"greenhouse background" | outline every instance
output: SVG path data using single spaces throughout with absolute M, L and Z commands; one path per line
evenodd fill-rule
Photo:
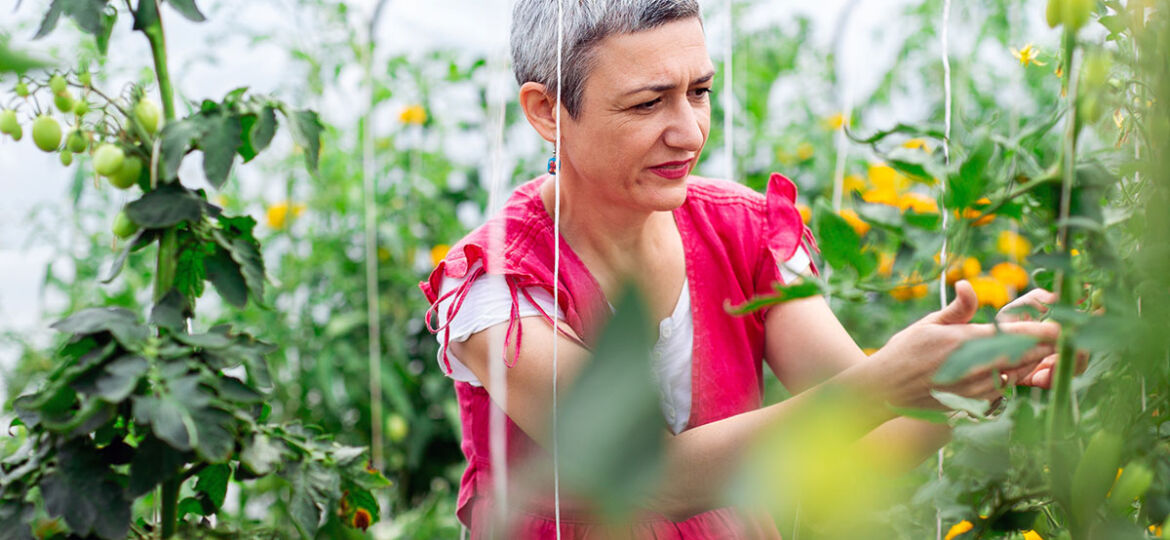
M 980 299 L 979 322 L 1032 287 L 1057 288 L 1063 299 L 1053 315 L 1070 330 L 1063 348 L 1091 352 L 1088 368 L 1051 390 L 1011 389 L 999 408 L 951 395 L 939 399 L 955 413 L 901 411 L 955 426 L 953 441 L 934 459 L 895 479 L 872 470 L 871 458 L 833 447 L 835 434 L 797 427 L 824 452 L 818 457 L 775 440 L 763 449 L 810 466 L 790 482 L 804 490 L 798 502 L 782 485 L 795 469 L 752 462 L 768 481 L 736 483 L 730 495 L 769 508 L 786 537 L 1013 538 L 1160 538 L 1170 511 L 1170 438 L 1163 430 L 1170 384 L 1167 336 L 1170 257 L 1164 233 L 1167 192 L 1170 79 L 1164 65 L 1170 6 L 1156 0 L 827 1 L 712 0 L 702 2 L 709 49 L 717 68 L 711 132 L 697 174 L 734 179 L 760 191 L 773 171 L 796 181 L 801 211 L 823 247 L 817 265 L 829 269 L 810 294 L 823 293 L 856 342 L 869 352 L 953 295 L 954 282 L 969 279 Z M 192 537 L 459 538 L 454 496 L 464 465 L 454 392 L 436 362 L 437 344 L 424 325 L 425 300 L 417 287 L 453 242 L 484 221 L 510 189 L 541 173 L 552 150 L 527 124 L 518 107 L 506 46 L 511 2 L 266 0 L 243 2 L 168 0 L 159 3 L 178 118 L 198 114 L 209 101 L 226 111 L 235 89 L 281 101 L 280 127 L 263 153 L 210 180 L 204 159 L 184 159 L 175 174 L 226 214 L 255 220 L 255 227 L 221 220 L 224 229 L 257 242 L 263 285 L 239 265 L 247 289 L 232 299 L 213 281 L 187 285 L 201 295 L 190 327 L 211 336 L 221 323 L 268 343 L 264 402 L 240 390 L 240 409 L 257 413 L 220 454 L 190 442 L 189 481 L 175 483 L 178 532 Z M 28 133 L 34 110 L 51 110 L 50 74 L 92 74 L 92 87 L 126 103 L 159 93 L 148 39 L 133 29 L 129 3 L 109 2 L 118 13 L 105 53 L 75 17 L 63 16 L 51 34 L 33 40 L 52 1 L 26 0 L 1 6 L 0 45 L 48 62 L 20 77 L 0 69 L 0 107 L 18 110 L 26 138 L 0 138 L 0 370 L 1 422 L 14 425 L 0 442 L 0 525 L 25 528 L 38 539 L 74 532 L 154 538 L 167 514 L 168 470 L 127 500 L 128 530 L 59 516 L 59 488 L 16 489 L 37 473 L 58 480 L 72 446 L 35 459 L 38 429 L 18 397 L 51 388 L 68 362 L 83 362 L 52 323 L 93 306 L 122 307 L 142 318 L 166 302 L 154 291 L 154 247 L 113 263 L 137 237 L 115 238 L 110 223 L 140 193 L 111 188 L 84 151 L 65 167 L 59 153 L 39 151 Z M 305 444 L 285 463 L 259 456 L 279 435 Z M 1052 24 L 1050 2 L 1092 10 L 1082 24 Z M 1019 346 L 1001 339 L 959 356 L 968 366 Z M 108 469 L 136 490 L 134 461 Z M 221 369 L 256 386 L 255 364 Z M 789 396 L 773 379 L 766 390 L 769 404 Z M 33 98 L 18 96 L 18 80 L 31 82 Z M 180 8 L 197 4 L 205 22 Z M 661 459 L 629 448 L 631 459 Z M 320 132 L 305 127 L 315 110 Z M 147 453 L 149 436 L 130 446 Z M 728 55 L 734 77 L 724 86 Z

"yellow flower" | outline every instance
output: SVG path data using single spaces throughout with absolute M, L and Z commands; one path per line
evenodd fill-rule
M 945 536 L 944 540 L 952 540 L 958 536 L 963 534 L 973 529 L 973 524 L 967 520 L 963 520 L 951 527 Z
M 866 185 L 865 181 L 861 176 L 854 174 L 844 176 L 842 183 L 842 190 L 845 192 L 855 191 L 860 193 L 865 189 Z
M 937 214 L 939 210 L 937 202 L 934 198 L 918 193 L 912 192 L 908 192 L 899 197 L 897 202 L 897 206 L 904 211 L 910 209 L 919 214 Z
M 878 274 L 883 277 L 888 277 L 892 275 L 893 268 L 896 256 L 883 252 L 879 254 L 879 261 L 877 271 Z
M 1034 530 L 1028 530 L 1023 533 L 1023 540 L 1044 540 L 1042 536 Z
M 845 118 L 842 112 L 836 112 L 825 119 L 824 124 L 827 129 L 835 131 L 841 129 L 845 124 Z
M 1036 59 L 1038 58 L 1039 51 L 1033 48 L 1033 45 L 1030 43 L 1019 49 L 1012 49 L 1012 55 L 1019 60 L 1021 65 L 1026 66 L 1031 63 L 1041 67 L 1047 64 Z
M 799 213 L 804 224 L 808 224 L 811 219 L 811 210 L 808 205 L 801 203 L 797 203 L 796 207 Z
M 956 282 L 962 279 L 970 280 L 978 276 L 982 270 L 980 262 L 976 259 L 972 257 L 966 257 L 961 260 L 956 260 L 951 263 L 946 273 L 946 279 L 947 283 L 952 285 Z
M 290 205 L 288 201 L 282 201 L 269 206 L 266 211 L 266 221 L 268 226 L 275 230 L 283 229 L 288 225 L 290 214 L 293 219 L 303 214 L 305 208 L 305 204 L 300 204 Z
M 433 266 L 437 266 L 439 262 L 445 259 L 451 247 L 445 244 L 438 244 L 431 248 L 430 254 Z
M 813 157 L 815 150 L 812 144 L 807 142 L 802 142 L 804 143 L 799 144 L 796 150 L 796 153 L 798 160 L 803 161 L 807 160 Z
M 975 220 L 971 225 L 977 227 L 986 225 L 990 223 L 995 219 L 996 215 L 992 213 L 984 214 L 983 209 L 992 203 L 988 198 L 984 197 L 976 201 L 975 207 L 963 209 L 962 219 Z M 959 218 L 959 213 L 957 210 L 952 213 Z
M 1158 537 L 1163 537 L 1163 526 L 1159 524 L 1151 524 L 1148 528 L 1148 530 L 1153 536 Z
M 928 293 L 928 285 L 924 283 L 917 273 L 913 273 L 908 277 L 903 279 L 900 285 L 888 292 L 895 300 L 904 301 L 925 297 Z
M 899 173 L 890 166 L 883 164 L 869 165 L 868 172 L 869 181 L 875 189 L 888 191 L 896 193 L 906 189 L 911 185 L 909 179 Z
M 995 279 L 1017 291 L 1022 290 L 1027 287 L 1029 280 L 1028 272 L 1017 264 L 1009 262 L 1004 262 L 996 265 L 990 270 L 990 275 Z
M 1113 117 L 1114 122 L 1117 128 L 1120 129 L 1123 127 L 1125 118 L 1123 114 L 1121 109 L 1117 109 L 1114 114 Z
M 1010 295 L 1005 285 L 999 281 L 989 276 L 983 275 L 979 275 L 969 280 L 977 296 L 978 300 L 980 306 L 990 306 L 997 310 L 1005 305 L 1010 299 Z
M 896 191 L 881 189 L 870 189 L 862 193 L 862 199 L 868 203 L 877 204 L 883 204 L 891 206 L 898 206 L 899 196 Z
M 1021 260 L 1026 258 L 1029 254 L 1032 248 L 1031 242 L 1025 238 L 1014 232 L 1006 230 L 1000 233 L 997 240 L 997 251 L 1016 260 Z
M 423 105 L 415 104 L 406 107 L 402 110 L 399 116 L 400 121 L 405 124 L 423 125 L 427 120 L 427 113 Z
M 1076 249 L 1074 248 L 1070 250 L 1070 254 L 1073 256 L 1077 256 L 1081 253 Z
M 871 225 L 861 219 L 856 212 L 850 209 L 843 209 L 839 211 L 839 215 L 850 225 L 859 236 L 863 236 L 870 230 Z
M 924 138 L 911 138 L 903 143 L 902 146 L 909 149 L 920 149 L 930 155 L 933 151 L 933 150 Z

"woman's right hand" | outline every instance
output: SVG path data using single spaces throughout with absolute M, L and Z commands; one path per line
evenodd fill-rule
M 1030 373 L 1044 359 L 1054 354 L 1060 327 L 1058 323 L 1022 320 L 999 323 L 1002 332 L 1034 336 L 1040 341 L 1015 362 L 1009 363 L 1006 356 L 974 369 L 958 381 L 944 385 L 933 383 L 932 379 L 936 371 L 955 349 L 968 340 L 993 336 L 997 332 L 994 324 L 969 324 L 979 306 L 974 290 L 966 280 L 955 283 L 956 298 L 944 308 L 928 315 L 894 335 L 885 346 L 870 357 L 873 378 L 885 400 L 896 406 L 919 408 L 940 408 L 930 393 L 932 389 L 979 399 L 993 400 L 1001 396 L 1000 390 L 1007 381 L 1014 381 Z

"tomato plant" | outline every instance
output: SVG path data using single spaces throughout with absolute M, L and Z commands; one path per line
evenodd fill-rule
M 248 162 L 269 145 L 283 117 L 295 140 L 304 148 L 309 170 L 316 171 L 321 127 L 314 112 L 294 109 L 276 99 L 237 89 L 219 101 L 203 100 L 188 117 L 176 118 L 160 8 L 157 0 L 142 0 L 136 4 L 52 2 L 37 35 L 51 33 L 61 16 L 69 16 L 104 49 L 118 14 L 131 17 L 150 44 L 162 111 L 136 86 L 126 98 L 111 98 L 94 86 L 88 74 L 55 73 L 46 79 L 21 78 L 19 96 L 30 108 L 43 110 L 46 90 L 62 117 L 73 116 L 63 164 L 94 141 L 93 168 L 122 190 L 137 183 L 143 193 L 124 207 L 114 219 L 113 234 L 126 242 L 104 281 L 112 281 L 135 254 L 155 245 L 152 304 L 146 317 L 127 308 L 97 306 L 81 309 L 53 325 L 67 337 L 53 369 L 41 387 L 12 401 L 22 444 L 0 464 L 0 527 L 5 538 L 28 538 L 51 522 L 75 535 L 114 538 L 155 533 L 166 539 L 221 511 L 229 479 L 279 478 L 283 485 L 292 529 L 309 538 L 324 528 L 369 527 L 380 513 L 372 491 L 389 485 L 379 471 L 369 468 L 363 448 L 339 445 L 313 427 L 294 423 L 270 423 L 264 396 L 273 387 L 265 357 L 274 347 L 225 324 L 196 332 L 191 318 L 208 282 L 228 304 L 238 307 L 264 300 L 265 268 L 251 217 L 229 215 L 207 200 L 206 192 L 185 187 L 178 173 L 181 162 L 195 149 L 203 153 L 203 174 L 215 188 L 223 187 L 238 156 Z M 32 124 L 32 135 L 39 149 L 56 152 L 62 141 L 60 121 L 43 111 Z M 192 0 L 165 2 L 192 22 L 205 19 Z M 149 495 L 161 509 L 158 517 L 134 515 L 133 502 Z M 20 135 L 11 110 L 4 112 L 4 133 Z M 86 118 L 88 99 L 98 99 L 99 120 Z M 83 92 L 76 104 L 70 88 Z

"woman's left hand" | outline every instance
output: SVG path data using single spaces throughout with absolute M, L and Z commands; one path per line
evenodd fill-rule
M 1060 298 L 1056 293 L 1043 289 L 1034 289 L 1001 308 L 996 317 L 996 323 L 1003 323 L 1033 320 L 1033 313 L 1043 314 L 1048 312 L 1049 305 L 1056 303 Z M 1041 360 L 1036 367 L 1017 381 L 1005 381 L 1005 383 L 1013 383 L 1026 386 L 1032 386 L 1048 389 L 1051 385 L 1056 363 L 1059 359 L 1059 350 Z M 1081 351 L 1077 351 L 1077 373 L 1083 372 L 1087 364 L 1088 355 Z

